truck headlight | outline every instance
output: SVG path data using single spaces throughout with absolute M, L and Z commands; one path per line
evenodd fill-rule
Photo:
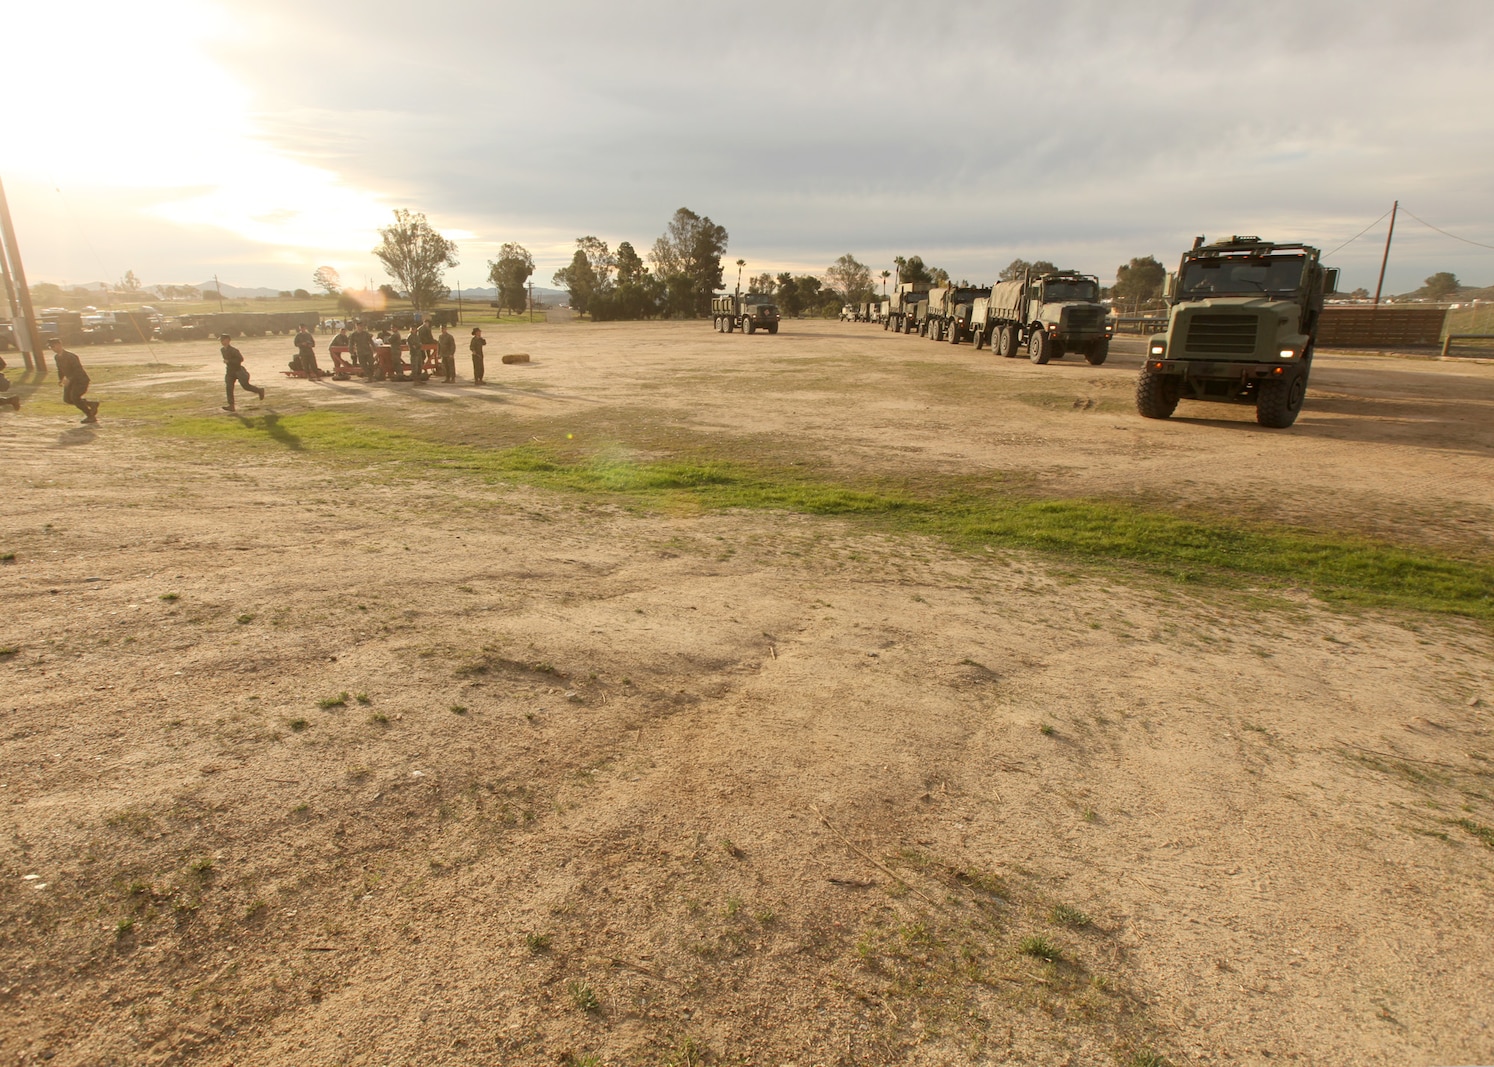
M 1284 359 L 1291 359 L 1296 357 L 1296 350 L 1293 348 L 1287 347 L 1281 349 L 1279 352 L 1279 358 Z
M 1153 340 L 1149 346 L 1149 353 L 1153 356 L 1160 356 L 1164 354 L 1166 346 L 1164 341 Z

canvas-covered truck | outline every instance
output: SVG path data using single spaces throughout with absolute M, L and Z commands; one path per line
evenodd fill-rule
M 1182 399 L 1253 404 L 1259 425 L 1278 429 L 1292 426 L 1302 407 L 1312 362 L 1316 328 L 1326 294 L 1337 290 L 1338 270 L 1321 266 L 1318 249 L 1298 243 L 1275 243 L 1255 237 L 1236 237 L 1207 246 L 1200 237 L 1182 258 L 1178 272 L 1167 279 L 1168 321 L 1166 332 L 1152 336 L 1136 388 L 1137 411 L 1146 418 L 1168 419 Z
M 927 282 L 901 283 L 890 297 L 886 313 L 883 318 L 883 330 L 890 329 L 902 333 L 914 332 L 910 327 L 916 326 L 918 305 L 926 301 L 930 286 Z
M 771 296 L 764 294 L 719 294 L 712 297 L 712 311 L 715 330 L 728 333 L 738 330 L 750 334 L 760 329 L 772 334 L 778 333 L 780 317 L 779 311 Z
M 990 297 L 991 288 L 962 286 L 934 288 L 929 291 L 924 325 L 921 332 L 932 341 L 947 341 L 954 344 L 971 338 L 971 319 L 975 300 Z
M 990 295 L 973 301 L 969 329 L 977 349 L 990 345 L 997 354 L 1010 359 L 1025 350 L 1032 362 L 1043 364 L 1072 352 L 1082 354 L 1088 363 L 1099 365 L 1106 361 L 1112 329 L 1106 307 L 1100 303 L 1100 288 L 1097 277 L 1068 270 L 1036 275 L 1028 271 L 1020 279 L 999 283 L 991 287 Z

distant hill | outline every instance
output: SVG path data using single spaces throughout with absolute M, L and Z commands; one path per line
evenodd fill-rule
M 570 297 L 566 291 L 536 286 L 533 290 L 534 300 L 549 304 L 566 303 Z M 460 299 L 475 301 L 491 301 L 497 299 L 497 289 L 493 287 L 474 288 L 465 286 L 460 292 Z M 458 291 L 453 289 L 451 299 L 457 299 Z
M 273 298 L 278 297 L 282 290 L 261 287 L 247 288 L 224 283 L 220 286 L 211 280 L 196 285 L 200 291 L 219 290 L 225 298 L 256 298 L 260 297 Z

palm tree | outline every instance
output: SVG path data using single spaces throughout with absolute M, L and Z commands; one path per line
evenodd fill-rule
M 735 262 L 739 269 L 739 272 L 737 286 L 737 291 L 740 295 L 741 285 L 741 279 L 742 271 L 746 263 L 745 259 L 739 259 Z
M 907 261 L 906 257 L 898 256 L 894 258 L 894 263 L 897 270 L 897 280 L 896 284 L 900 285 L 901 270 L 906 266 Z
M 886 293 L 887 279 L 891 276 L 891 272 L 885 269 L 880 272 L 880 276 L 882 280 L 883 292 L 883 297 L 886 298 Z

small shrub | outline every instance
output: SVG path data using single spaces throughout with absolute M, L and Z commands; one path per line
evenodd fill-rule
M 179 594 L 172 592 L 170 593 L 162 594 L 159 599 L 166 602 L 173 602 L 180 599 Z
M 594 991 L 588 982 L 573 980 L 567 983 L 567 990 L 575 1006 L 581 1010 L 590 1013 L 600 1012 L 601 1004 Z
M 1022 939 L 1019 943 L 1018 949 L 1021 953 L 1050 963 L 1056 962 L 1063 957 L 1060 948 L 1042 935 L 1034 935 Z
M 335 697 L 326 697 L 322 698 L 317 701 L 317 706 L 323 710 L 327 710 L 338 707 L 345 707 L 351 698 L 347 691 L 343 691 Z

